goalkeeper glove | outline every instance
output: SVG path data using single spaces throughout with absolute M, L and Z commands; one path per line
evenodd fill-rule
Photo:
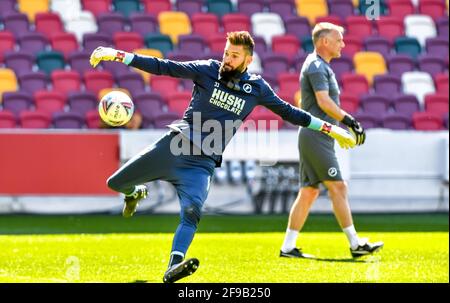
M 320 130 L 321 132 L 326 134 L 336 140 L 340 146 L 340 147 L 344 149 L 353 148 L 356 144 L 355 138 L 347 131 L 342 128 L 341 127 L 324 122 L 321 127 Z
M 92 53 L 90 57 L 90 63 L 94 68 L 102 61 L 111 61 L 124 62 L 125 58 L 128 53 L 122 51 L 107 47 L 97 47 Z
M 352 116 L 348 115 L 346 115 L 341 122 L 346 125 L 349 129 L 350 132 L 352 133 L 356 140 L 356 145 L 360 145 L 364 144 L 366 137 L 365 131 L 364 129 L 359 122 L 355 120 Z

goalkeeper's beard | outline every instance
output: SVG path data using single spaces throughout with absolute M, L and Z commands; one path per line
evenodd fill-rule
M 244 62 L 234 69 L 230 66 L 225 64 L 222 61 L 222 63 L 219 70 L 220 77 L 223 79 L 229 80 L 236 77 L 239 74 L 245 69 L 245 60 Z M 226 70 L 227 66 L 230 69 Z

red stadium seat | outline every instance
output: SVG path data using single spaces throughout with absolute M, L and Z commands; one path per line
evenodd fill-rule
M 340 17 L 335 15 L 327 15 L 329 16 L 325 16 L 317 17 L 316 19 L 316 23 L 327 22 L 332 23 L 336 25 L 344 27 L 345 24 L 344 23 Z
M 97 95 L 100 91 L 101 90 L 105 88 L 109 88 L 113 87 L 114 83 L 114 80 L 112 75 L 110 72 L 97 70 L 98 71 L 86 71 L 84 74 L 84 81 L 86 89 L 87 90 L 92 92 L 96 94 Z
M 359 107 L 360 101 L 359 97 L 355 96 L 356 95 L 349 93 L 345 92 L 340 95 L 340 107 L 350 114 L 356 113 L 358 111 Z
M 448 73 L 442 73 L 440 74 L 436 74 L 434 78 L 435 85 L 437 93 L 442 94 L 449 96 L 449 77 Z
M 219 26 L 220 28 L 218 16 L 216 14 L 208 13 L 195 13 L 191 18 L 192 32 L 201 35 L 206 39 L 219 33 Z
M 390 12 L 390 16 L 398 18 L 400 18 L 402 21 L 407 15 L 411 15 L 415 13 L 415 9 L 413 3 L 409 0 L 396 0 L 394 1 L 388 1 L 388 3 L 387 4 Z
M 363 44 L 361 39 L 355 36 L 351 35 L 345 35 L 344 38 L 345 47 L 342 49 L 342 53 L 352 58 L 354 54 L 363 50 Z
M 88 128 L 92 129 L 96 129 L 103 128 L 105 125 L 104 121 L 103 123 L 100 117 L 97 109 L 93 109 L 93 110 L 88 111 L 85 116 L 86 124 Z
M 102 13 L 106 13 L 111 11 L 112 0 L 82 0 L 83 9 L 92 12 L 95 17 L 99 16 Z
M 71 33 L 56 33 L 58 34 L 51 35 L 50 41 L 53 49 L 59 51 L 63 53 L 66 60 L 67 60 L 69 55 L 74 52 L 78 51 L 79 46 L 75 35 Z
M 430 94 L 425 96 L 425 109 L 427 112 L 434 113 L 441 115 L 449 112 L 449 96 L 447 95 L 434 94 Z
M 436 113 L 422 112 L 417 112 L 413 114 L 413 125 L 416 130 L 424 130 L 429 131 L 438 130 L 442 130 L 444 129 L 442 115 L 434 114 Z
M 54 70 L 51 74 L 51 78 L 53 86 L 53 90 L 64 94 L 68 94 L 70 92 L 79 92 L 81 89 L 81 78 L 78 72 L 74 71 L 58 70 Z
M 382 36 L 389 40 L 392 44 L 397 37 L 404 36 L 404 28 L 403 19 L 401 19 L 397 17 L 388 17 L 382 16 L 376 23 L 378 30 L 379 37 L 380 36 Z
M 291 34 L 275 36 L 272 39 L 272 51 L 275 53 L 281 53 L 286 55 L 292 60 L 298 53 L 301 48 L 300 47 L 300 42 L 296 36 Z
M 35 17 L 36 18 L 35 23 L 35 30 L 38 32 L 42 33 L 48 38 L 49 38 L 54 34 L 59 33 L 63 33 L 65 30 L 62 22 L 59 15 L 55 13 L 46 12 L 44 13 L 37 13 Z
M 145 10 L 145 12 L 150 14 L 156 16 L 161 12 L 166 11 L 171 11 L 172 9 L 170 0 L 142 0 L 144 1 L 140 1 L 144 4 Z
M 15 128 L 17 123 L 17 120 L 15 116 L 11 111 L 5 110 L 1 110 L 0 113 L 0 129 L 3 128 Z
M 446 6 L 444 1 L 440 0 L 421 0 L 419 3 L 419 13 L 424 15 L 428 15 L 432 17 L 435 21 L 436 20 L 446 14 Z
M 192 94 L 190 91 L 184 91 L 180 92 L 176 92 L 172 93 L 167 96 L 167 102 L 169 110 L 181 115 L 185 112 L 189 105 L 191 100 Z
M 244 127 L 253 128 L 254 126 L 258 130 L 265 130 L 269 131 L 271 130 L 280 129 L 283 125 L 283 119 L 279 116 L 266 108 L 261 106 L 257 106 L 250 114 L 244 123 Z
M 178 89 L 180 85 L 180 80 L 177 78 L 175 78 L 167 76 L 152 76 L 150 79 L 150 84 L 152 92 L 153 90 L 159 93 L 165 98 L 169 94 L 178 91 Z
M 289 73 L 283 72 L 278 74 L 277 79 L 278 77 L 279 88 L 280 92 L 291 94 L 292 94 L 292 98 L 294 95 L 300 88 L 299 76 L 298 73 Z
M 251 32 L 251 22 L 250 17 L 244 14 L 240 13 L 233 13 L 229 14 L 225 14 L 222 18 L 222 22 L 224 30 L 225 33 L 235 31 L 243 31 L 243 30 Z
M 373 32 L 373 29 L 371 21 L 369 20 L 364 16 L 348 16 L 346 19 L 346 27 L 347 31 L 346 36 L 349 35 L 353 36 L 362 41 L 363 39 L 367 37 L 372 36 Z
M 66 96 L 60 92 L 54 91 L 46 91 L 41 90 L 34 93 L 34 99 L 37 110 L 53 114 L 54 112 L 63 111 L 66 104 Z
M 226 44 L 226 38 L 225 34 L 221 33 L 218 33 L 218 34 L 213 35 L 208 38 L 207 41 L 208 44 L 211 52 L 223 52 Z
M 367 79 L 365 76 L 358 74 L 344 73 L 342 76 L 342 82 L 345 93 L 349 93 L 359 97 L 360 96 L 369 92 L 369 84 Z
M 22 128 L 37 129 L 42 129 L 49 128 L 51 123 L 51 114 L 44 111 L 24 111 L 20 113 L 20 123 Z
M 117 32 L 113 35 L 113 39 L 114 43 L 116 49 L 118 49 L 131 52 L 136 49 L 139 49 L 144 48 L 144 43 L 143 39 L 138 33 L 126 32 Z
M 4 59 L 4 53 L 13 50 L 16 42 L 14 36 L 11 32 L 7 31 L 0 31 L 0 63 L 2 63 Z

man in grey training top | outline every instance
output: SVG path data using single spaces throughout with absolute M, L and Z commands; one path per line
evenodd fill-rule
M 301 128 L 299 133 L 300 175 L 301 189 L 291 209 L 285 237 L 280 253 L 280 257 L 291 257 L 295 258 L 308 257 L 296 245 L 297 237 L 307 218 L 310 208 L 319 195 L 319 184 L 323 183 L 328 190 L 336 218 L 347 237 L 350 245 L 350 251 L 353 257 L 358 257 L 376 252 L 383 247 L 383 242 L 371 243 L 366 239 L 359 238 L 354 227 L 352 216 L 347 197 L 347 185 L 343 180 L 334 149 L 334 141 L 320 133 L 312 131 L 306 128 Z M 306 111 L 330 123 L 335 124 L 339 121 L 346 125 L 356 138 L 357 145 L 362 145 L 365 140 L 365 132 L 359 122 L 339 107 L 339 88 L 334 74 L 329 64 L 331 59 L 340 57 L 341 50 L 345 45 L 343 39 L 343 28 L 330 23 L 323 22 L 316 25 L 312 32 L 315 49 L 305 60 L 300 74 L 301 92 L 301 108 Z

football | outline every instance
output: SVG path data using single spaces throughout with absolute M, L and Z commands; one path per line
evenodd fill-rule
M 134 105 L 130 97 L 126 93 L 119 91 L 111 91 L 102 97 L 102 99 L 100 100 L 98 109 L 101 119 L 107 124 L 114 127 L 122 126 L 129 122 L 134 112 Z

